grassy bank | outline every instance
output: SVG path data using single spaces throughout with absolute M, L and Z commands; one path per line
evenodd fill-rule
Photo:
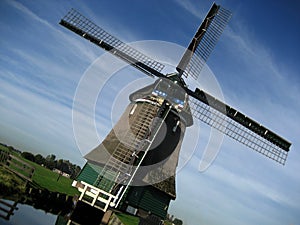
M 59 178 L 59 174 L 56 173 L 33 162 L 29 162 L 35 167 L 35 171 L 33 177 L 33 182 L 39 186 L 49 190 L 49 191 L 56 192 L 64 193 L 72 196 L 79 193 L 76 189 L 71 186 L 72 182 L 72 179 L 61 176 Z
M 130 215 L 122 213 L 117 213 L 119 212 L 115 213 L 116 215 L 121 221 L 124 225 L 138 225 L 139 223 L 139 218 L 135 216 Z
M 76 189 L 71 186 L 72 182 L 72 179 L 66 177 L 60 176 L 56 173 L 31 161 L 25 159 L 18 154 L 12 153 L 15 156 L 29 164 L 35 168 L 35 172 L 32 178 L 32 183 L 37 187 L 46 189 L 52 192 L 57 192 L 67 194 L 72 196 L 79 193 Z M 16 191 L 13 193 L 18 193 L 23 189 L 18 189 L 23 185 L 24 187 L 25 182 L 20 178 L 16 175 L 10 172 L 5 168 L 1 166 L 0 173 L 0 190 L 9 190 Z M 0 146 L 2 150 L 9 151 L 6 147 Z
M 58 192 L 70 195 L 74 195 L 80 193 L 75 188 L 71 186 L 73 180 L 69 178 L 61 176 L 59 178 L 59 174 L 52 171 L 33 162 L 23 158 L 19 155 L 20 158 L 35 168 L 35 171 L 33 177 L 32 176 L 33 183 L 39 187 L 47 189 L 50 191 L 54 192 Z
M 5 168 L 2 166 L 0 166 L 0 195 L 5 196 L 11 195 L 20 194 L 24 193 L 26 188 L 25 183 L 23 180 L 16 175 L 9 171 Z

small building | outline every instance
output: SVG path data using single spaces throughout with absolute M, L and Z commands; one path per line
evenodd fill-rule
M 70 178 L 71 175 L 56 168 L 55 167 L 52 171 L 61 175 L 62 176 L 69 178 Z

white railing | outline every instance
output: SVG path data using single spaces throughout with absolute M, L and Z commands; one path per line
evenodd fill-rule
M 106 212 L 109 206 L 114 207 L 119 194 L 115 195 L 98 188 L 83 181 L 76 181 L 74 180 L 72 184 L 73 187 L 76 187 L 81 194 L 79 198 L 79 200 L 99 209 L 100 209 L 105 212 Z

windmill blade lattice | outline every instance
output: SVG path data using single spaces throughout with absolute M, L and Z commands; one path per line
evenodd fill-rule
M 204 122 L 214 128 L 252 149 L 283 165 L 284 165 L 288 155 L 289 148 L 291 144 L 271 131 L 260 125 L 256 122 L 234 109 L 204 92 L 199 90 L 200 94 L 203 98 L 200 102 L 198 98 L 190 97 L 189 106 L 194 117 Z
M 182 73 L 186 77 L 190 76 L 197 80 L 199 76 L 201 71 L 206 63 L 218 40 L 230 19 L 232 15 L 230 11 L 214 4 L 209 12 L 198 29 L 188 48 L 177 67 L 177 70 Z
M 63 18 L 60 22 L 61 25 L 90 41 L 102 48 L 117 56 L 133 66 L 137 68 L 148 75 L 152 76 L 154 75 L 159 77 L 164 76 L 160 73 L 165 65 L 154 60 L 135 49 L 121 41 L 107 32 L 85 17 L 75 10 L 71 9 Z

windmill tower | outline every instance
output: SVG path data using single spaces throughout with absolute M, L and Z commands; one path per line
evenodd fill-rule
M 184 137 L 185 129 L 193 124 L 193 119 L 198 119 L 252 149 L 281 164 L 285 163 L 291 143 L 276 134 L 243 114 L 237 110 L 222 102 L 200 89 L 190 90 L 184 81 L 188 76 L 196 80 L 231 16 L 230 12 L 218 5 L 213 4 L 187 48 L 174 73 L 170 74 L 161 73 L 164 65 L 152 59 L 122 42 L 114 37 L 73 9 L 59 22 L 63 26 L 123 60 L 142 72 L 149 76 L 158 78 L 154 83 L 137 91 L 129 96 L 131 102 L 115 126 L 100 145 L 85 156 L 88 161 L 74 185 L 83 193 L 79 199 L 105 211 L 110 207 L 119 207 L 135 213 L 138 208 L 142 212 L 150 212 L 162 218 L 166 216 L 167 211 L 170 200 L 176 198 L 175 183 L 175 173 L 182 141 Z M 150 171 L 142 169 L 150 165 L 154 165 Z M 135 183 L 144 184 L 139 187 L 129 186 Z

